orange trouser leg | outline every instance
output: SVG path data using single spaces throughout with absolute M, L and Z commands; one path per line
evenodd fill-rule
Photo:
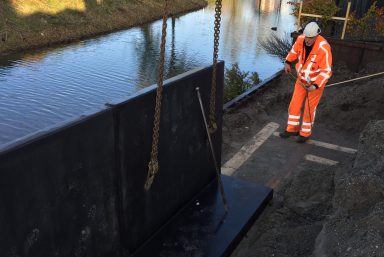
M 286 130 L 289 132 L 299 132 L 300 128 L 300 122 L 301 110 L 303 102 L 306 96 L 306 92 L 298 82 L 296 82 L 294 90 L 288 110 L 288 119 L 287 126 Z
M 307 137 L 311 136 L 312 129 L 314 122 L 315 113 L 316 109 L 322 95 L 324 87 L 321 88 L 308 93 L 308 99 L 307 98 L 307 91 L 301 86 L 299 82 L 296 82 L 294 92 L 289 106 L 288 113 L 289 114 L 288 119 L 287 126 L 286 130 L 290 132 L 299 132 L 300 130 L 300 135 Z M 301 110 L 303 106 L 304 103 L 304 113 L 301 126 L 300 125 Z M 309 99 L 309 107 L 308 105 L 308 101 Z M 309 113 L 309 108 L 310 110 L 310 116 Z
M 303 137 L 308 137 L 311 135 L 313 126 L 314 124 L 315 115 L 317 106 L 320 100 L 324 90 L 324 87 L 321 88 L 308 93 L 308 98 L 306 98 L 304 105 L 304 113 L 301 126 L 300 135 L 305 136 Z

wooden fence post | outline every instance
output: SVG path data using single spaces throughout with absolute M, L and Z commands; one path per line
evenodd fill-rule
M 300 5 L 299 12 L 297 22 L 297 29 L 296 31 L 298 32 L 300 28 L 300 24 L 301 26 L 300 22 L 302 10 L 303 2 L 303 0 L 300 1 Z
M 349 17 L 350 10 L 351 4 L 351 2 L 348 2 L 347 10 L 345 19 L 342 33 L 341 39 L 344 40 L 344 38 L 346 30 L 347 24 Z

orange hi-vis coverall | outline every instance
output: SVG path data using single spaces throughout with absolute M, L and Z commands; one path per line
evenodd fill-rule
M 325 85 L 332 74 L 331 68 L 332 64 L 332 57 L 330 45 L 328 43 L 322 36 L 318 35 L 316 41 L 312 46 L 312 50 L 309 54 L 307 59 L 305 60 L 306 53 L 304 35 L 300 35 L 285 59 L 289 63 L 298 60 L 296 64 L 296 69 L 298 76 L 288 111 L 288 122 L 286 131 L 291 132 L 300 132 L 300 136 L 308 137 L 311 135 L 317 106 L 323 93 Z M 303 87 L 313 85 L 317 88 L 313 91 L 309 92 Z M 301 110 L 304 103 L 304 114 L 302 118 L 302 122 L 300 127 Z

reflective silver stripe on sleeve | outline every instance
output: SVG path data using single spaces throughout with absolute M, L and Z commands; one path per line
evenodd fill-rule
M 328 43 L 326 41 L 322 41 L 319 46 L 320 46 L 321 49 L 325 52 L 326 58 L 326 63 L 327 69 L 331 70 L 329 69 L 331 69 L 329 62 L 329 54 L 328 50 L 323 46 Z
M 331 77 L 326 73 L 322 72 L 323 73 L 318 74 L 328 79 Z

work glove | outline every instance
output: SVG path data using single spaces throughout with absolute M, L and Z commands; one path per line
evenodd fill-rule
M 306 87 L 306 90 L 309 92 L 311 92 L 317 89 L 318 88 L 314 85 L 310 85 Z
M 292 70 L 290 65 L 291 64 L 286 62 L 284 66 L 284 69 L 286 74 L 290 74 L 292 71 Z

